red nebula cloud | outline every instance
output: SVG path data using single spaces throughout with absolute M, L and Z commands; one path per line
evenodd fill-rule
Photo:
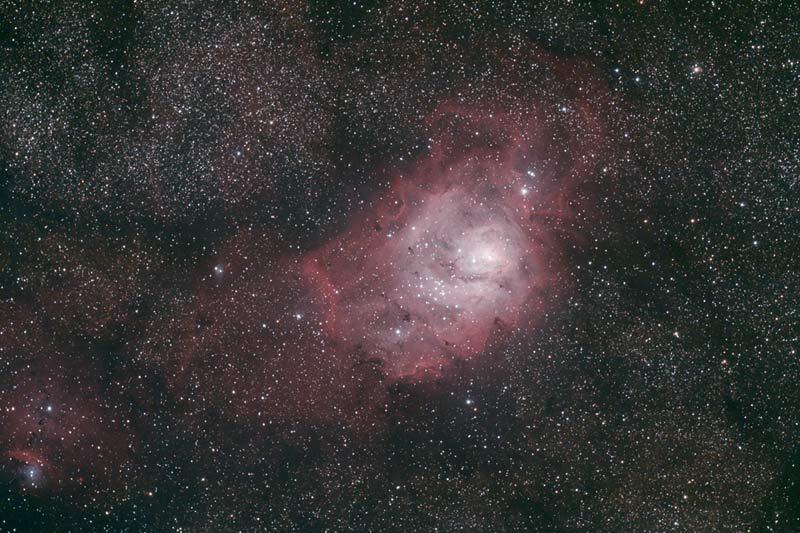
M 410 176 L 399 176 L 373 206 L 353 218 L 344 232 L 305 257 L 303 267 L 306 278 L 315 287 L 327 312 L 327 332 L 345 347 L 381 364 L 387 376 L 398 377 L 439 372 L 453 359 L 468 358 L 482 352 L 494 332 L 529 325 L 539 307 L 537 295 L 552 286 L 559 269 L 554 251 L 553 220 L 572 216 L 566 206 L 576 180 L 586 177 L 596 156 L 543 110 L 533 109 L 525 113 L 467 109 L 447 104 L 437 109 L 426 122 L 432 132 L 429 156 L 418 162 Z M 580 127 L 594 124 L 585 119 Z
M 298 256 L 279 253 L 276 235 L 267 231 L 243 229 L 222 244 L 215 260 L 201 266 L 193 285 L 193 299 L 175 309 L 171 320 L 152 325 L 149 340 L 137 350 L 148 363 L 162 372 L 171 391 L 187 408 L 182 423 L 192 424 L 195 416 L 207 416 L 206 410 L 223 406 L 227 417 L 243 416 L 262 422 L 264 428 L 274 429 L 299 420 L 341 420 L 345 413 L 358 412 L 363 399 L 370 395 L 380 376 L 370 365 L 359 365 L 357 360 L 336 354 L 334 344 L 323 333 L 324 314 L 307 297 L 308 291 L 298 276 Z M 356 416 L 355 426 L 363 422 Z
M 132 457 L 132 446 L 136 436 L 124 423 L 125 415 L 106 406 L 100 399 L 100 392 L 74 378 L 66 378 L 61 373 L 65 368 L 50 372 L 40 366 L 17 372 L 20 383 L 11 396 L 4 397 L 5 405 L 0 414 L 0 476 L 18 470 L 20 484 L 28 490 L 38 491 L 76 489 L 89 480 L 92 486 L 114 486 L 120 482 Z

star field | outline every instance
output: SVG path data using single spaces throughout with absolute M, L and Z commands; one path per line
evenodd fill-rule
M 800 8 L 791 2 L 419 2 L 92 0 L 0 3 L 0 458 L 0 531 L 797 531 L 800 527 L 800 273 L 797 237 L 800 233 Z

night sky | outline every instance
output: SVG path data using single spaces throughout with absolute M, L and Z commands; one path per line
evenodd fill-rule
M 795 2 L 523 1 L 476 2 L 91 0 L 39 2 L 1 1 L 0 15 L 0 531 L 699 531 L 800 531 L 800 4 Z

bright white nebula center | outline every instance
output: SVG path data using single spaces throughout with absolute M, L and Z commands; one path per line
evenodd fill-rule
M 526 263 L 526 236 L 502 205 L 474 199 L 462 188 L 453 188 L 441 193 L 422 195 L 409 204 L 403 221 L 388 229 L 390 235 L 373 254 L 373 259 L 365 270 L 363 280 L 350 302 L 351 333 L 367 351 L 379 357 L 401 374 L 411 372 L 427 363 L 444 360 L 450 355 L 466 356 L 481 350 L 491 330 L 498 324 L 513 323 L 530 284 L 530 272 Z M 375 296 L 375 285 L 381 286 L 380 297 Z

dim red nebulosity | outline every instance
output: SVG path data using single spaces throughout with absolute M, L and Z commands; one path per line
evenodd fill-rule
M 444 103 L 426 119 L 431 135 L 428 155 L 419 160 L 408 175 L 396 176 L 388 190 L 370 207 L 352 218 L 344 232 L 304 257 L 303 268 L 306 279 L 317 292 L 327 313 L 327 332 L 348 350 L 380 364 L 385 375 L 394 378 L 441 374 L 450 362 L 479 355 L 492 337 L 523 327 L 533 327 L 544 308 L 542 294 L 558 288 L 564 277 L 559 248 L 565 245 L 554 229 L 575 215 L 571 196 L 594 169 L 602 149 L 602 132 L 587 106 L 573 109 L 572 132 L 544 108 L 505 109 Z
M 35 493 L 45 493 L 56 490 L 75 490 L 85 486 L 96 490 L 120 485 L 135 448 L 136 434 L 125 424 L 128 414 L 112 408 L 100 399 L 105 395 L 97 384 L 78 380 L 74 377 L 88 370 L 84 367 L 46 368 L 42 363 L 37 363 L 15 373 L 18 383 L 11 394 L 3 395 L 5 405 L 0 417 L 0 443 L 4 452 L 0 469 L 0 479 L 12 479 L 24 490 Z
M 571 222 L 588 215 L 582 194 L 601 160 L 606 136 L 595 105 L 603 100 L 602 92 L 568 98 L 569 107 L 554 104 L 552 96 L 537 97 L 526 89 L 521 96 L 444 99 L 422 122 L 429 143 L 426 154 L 402 168 L 364 210 L 351 214 L 342 231 L 306 254 L 287 253 L 277 232 L 243 227 L 223 242 L 185 284 L 186 298 L 164 298 L 167 308 L 147 320 L 142 339 L 110 347 L 126 356 L 140 381 L 140 366 L 147 375 L 164 376 L 178 426 L 201 427 L 216 416 L 291 439 L 297 422 L 344 425 L 365 438 L 378 433 L 391 403 L 391 385 L 399 380 L 443 376 L 455 361 L 481 360 L 496 340 L 501 344 L 517 331 L 531 331 L 554 304 L 553 294 L 569 289 L 569 269 L 563 251 L 577 242 Z M 0 415 L 1 475 L 32 491 L 117 485 L 130 469 L 114 467 L 135 463 L 138 444 L 150 430 L 148 416 L 156 402 L 148 398 L 146 385 L 130 396 L 109 398 L 117 379 L 127 380 L 127 367 L 111 370 L 96 367 L 94 355 L 121 325 L 135 320 L 136 295 L 146 284 L 147 262 L 129 268 L 126 254 L 100 253 L 105 260 L 90 272 L 83 263 L 64 268 L 66 259 L 87 255 L 79 248 L 59 258 L 64 272 L 85 273 L 51 291 L 41 291 L 36 305 L 5 309 L 6 337 L 0 352 L 20 354 L 14 372 L 4 379 L 6 408 Z M 63 318 L 58 333 L 96 340 L 93 351 L 77 358 L 69 350 L 56 359 L 44 324 L 35 319 L 35 306 Z M 61 368 L 47 363 L 62 358 L 73 362 Z
M 188 425 L 194 417 L 206 416 L 208 410 L 225 412 L 225 416 L 264 422 L 262 428 L 284 427 L 298 420 L 330 421 L 342 418 L 343 414 L 358 411 L 360 399 L 378 377 L 368 365 L 359 366 L 353 358 L 338 356 L 332 343 L 321 333 L 323 317 L 312 301 L 298 274 L 298 259 L 295 254 L 283 254 L 276 245 L 277 237 L 271 232 L 243 229 L 222 244 L 214 260 L 201 266 L 192 282 L 193 299 L 173 309 L 171 320 L 152 324 L 150 337 L 138 350 L 149 365 L 161 370 L 167 377 L 166 383 L 186 410 L 184 420 Z

